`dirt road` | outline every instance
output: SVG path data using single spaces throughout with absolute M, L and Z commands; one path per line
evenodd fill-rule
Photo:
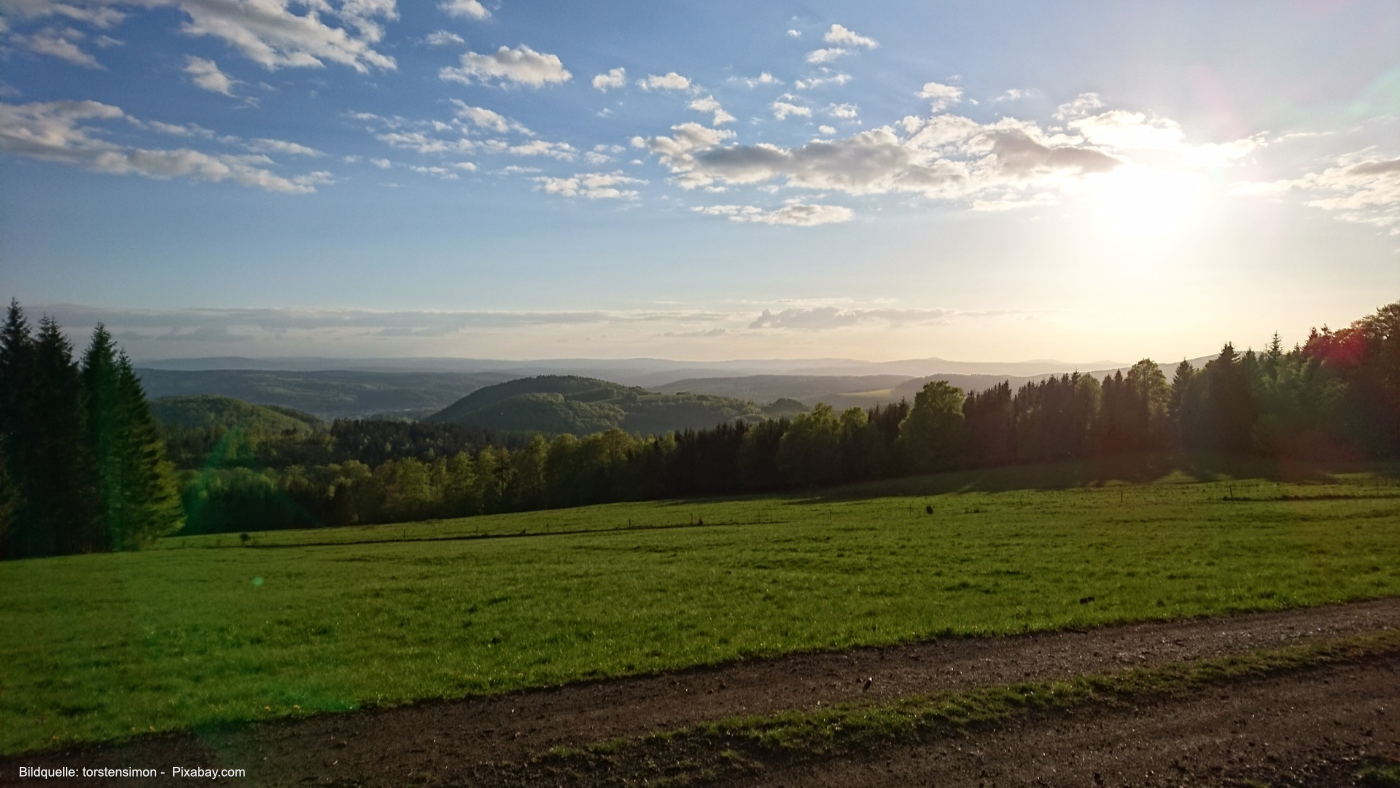
M 597 682 L 488 698 L 435 702 L 239 727 L 227 731 L 149 737 L 115 746 L 0 760 L 0 781 L 11 782 L 18 766 L 196 766 L 246 769 L 248 785 L 538 784 L 540 780 L 610 783 L 627 775 L 547 773 L 520 765 L 556 746 L 576 746 L 737 716 L 1047 680 L 1209 659 L 1400 627 L 1400 598 L 1318 608 L 1004 638 L 950 640 L 881 649 L 799 655 L 665 675 Z M 744 779 L 755 785 L 956 785 L 1051 784 L 1178 785 L 1272 778 L 1292 772 L 1337 782 L 1357 758 L 1400 757 L 1400 654 L 1379 659 L 1236 683 L 1203 697 L 1148 706 L 1033 715 L 994 729 L 882 749 L 834 762 L 776 764 Z

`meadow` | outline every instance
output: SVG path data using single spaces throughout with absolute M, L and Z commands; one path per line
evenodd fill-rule
M 397 525 L 271 532 L 168 538 L 149 551 L 4 562 L 0 567 L 0 752 L 10 754 L 161 731 L 535 687 L 802 651 L 945 637 L 980 636 L 1320 604 L 1400 594 L 1400 470 L 1390 465 L 1321 472 L 1237 469 L 1232 473 L 1173 470 L 1150 462 L 1114 475 L 1088 464 L 1065 464 L 922 477 L 800 495 L 636 503 Z

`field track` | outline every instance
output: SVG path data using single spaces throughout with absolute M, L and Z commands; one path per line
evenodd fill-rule
M 462 701 L 437 702 L 138 739 L 122 744 L 0 760 L 0 776 L 9 782 L 18 766 L 200 766 L 247 769 L 246 785 L 558 784 L 628 782 L 631 770 L 555 770 L 543 756 L 552 748 L 580 746 L 735 717 L 1032 682 L 1059 680 L 1239 655 L 1400 628 L 1400 597 L 1344 605 L 1012 637 L 949 640 L 887 648 L 797 655 L 648 677 L 604 681 Z M 1400 653 L 1392 651 L 1375 658 L 1244 679 L 1184 698 L 1024 715 L 1007 723 L 871 749 L 836 760 L 798 759 L 726 776 L 719 782 L 785 785 L 994 785 L 1034 783 L 1038 777 L 1053 785 L 1226 784 L 1247 778 L 1296 784 L 1346 784 L 1361 758 L 1400 757 Z

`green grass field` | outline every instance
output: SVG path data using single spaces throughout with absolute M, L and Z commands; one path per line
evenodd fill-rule
M 1334 473 L 1224 479 L 1199 471 L 1171 472 L 1147 462 L 1129 473 L 1107 474 L 1076 464 L 927 477 L 802 496 L 626 504 L 437 522 L 330 530 L 256 533 L 247 548 L 236 535 L 171 538 L 149 551 L 0 563 L 0 752 L 14 753 L 159 731 L 438 697 L 455 697 L 805 650 L 1287 607 L 1400 594 L 1400 474 L 1392 467 Z

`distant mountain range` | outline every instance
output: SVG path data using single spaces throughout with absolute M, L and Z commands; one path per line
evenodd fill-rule
M 1073 366 L 1059 362 L 979 363 L 926 359 L 895 362 L 864 362 L 840 359 L 706 362 L 682 362 L 653 359 L 602 360 L 572 359 L 522 362 L 461 359 L 260 359 L 223 358 L 173 360 L 137 368 L 149 397 L 220 395 L 256 404 L 293 408 L 323 419 L 352 418 L 427 419 L 475 392 L 501 383 L 540 376 L 569 376 L 595 380 L 588 390 L 612 386 L 622 389 L 645 388 L 658 395 L 710 395 L 738 402 L 714 406 L 741 415 L 779 399 L 793 399 L 810 406 L 820 401 L 841 409 L 910 400 L 929 380 L 944 380 L 966 391 L 982 390 L 1006 381 L 1013 387 L 1078 369 L 1100 378 L 1129 367 L 1111 362 Z M 536 415 L 564 423 L 593 423 L 600 406 L 546 404 L 535 402 Z M 556 394 L 571 402 L 574 391 L 545 390 L 515 393 Z M 889 371 L 873 374 L 871 369 L 931 370 L 940 366 L 944 369 L 916 374 Z M 626 420 L 614 413 L 602 420 L 619 426 Z M 321 369 L 319 365 L 359 365 L 351 369 Z M 514 424 L 518 413 L 493 415 Z M 1160 365 L 1169 379 L 1177 362 Z M 1197 368 L 1211 357 L 1191 359 Z
M 261 359 L 236 357 L 144 361 L 138 364 L 142 369 L 172 371 L 234 371 L 322 372 L 337 371 L 380 373 L 405 372 L 475 374 L 498 374 L 497 380 L 542 375 L 573 375 L 597 378 L 634 386 L 657 387 L 685 378 L 764 375 L 835 376 L 892 375 L 918 377 L 944 373 L 1024 376 L 1124 366 L 1112 361 L 1073 363 L 1051 360 L 1035 360 L 1019 362 L 964 362 L 933 358 L 878 362 L 845 359 L 759 359 L 706 362 L 643 358 L 625 359 L 546 359 L 525 361 L 459 358 L 383 358 L 337 359 L 312 357 Z

